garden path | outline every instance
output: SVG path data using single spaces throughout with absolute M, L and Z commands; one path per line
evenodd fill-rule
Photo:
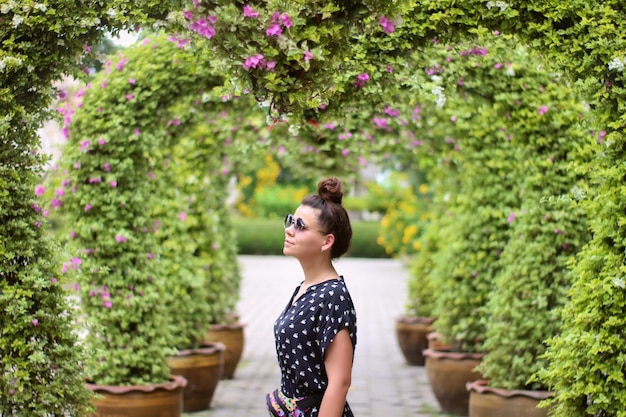
M 353 370 L 352 386 L 348 395 L 348 400 L 356 417 L 426 417 L 443 416 L 429 386 L 425 368 L 407 366 L 397 343 L 395 333 L 395 317 L 402 313 L 405 302 L 408 272 L 399 261 L 387 259 L 364 259 L 347 257 L 339 260 L 336 264 L 337 271 L 344 276 L 354 302 L 358 319 L 358 337 Z M 264 417 L 268 415 L 265 409 L 264 395 L 278 386 L 280 378 L 273 342 L 273 323 L 302 277 L 300 266 L 295 259 L 281 256 L 239 256 L 242 274 L 241 298 L 237 309 L 245 326 L 245 344 L 242 358 L 232 380 L 222 380 L 218 385 L 210 410 L 184 415 L 190 417 L 232 417 L 239 416 Z

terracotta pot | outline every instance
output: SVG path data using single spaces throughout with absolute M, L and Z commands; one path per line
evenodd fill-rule
M 101 397 L 92 400 L 97 412 L 91 416 L 98 417 L 152 417 L 156 416 L 163 417 L 181 417 L 183 412 L 183 390 L 187 383 L 186 378 L 179 376 L 172 376 L 170 382 L 160 384 L 136 386 L 112 386 L 87 383 L 87 388 Z
M 412 366 L 424 366 L 425 360 L 422 351 L 428 348 L 428 343 L 427 334 L 432 330 L 431 325 L 435 319 L 431 318 L 401 316 L 396 319 L 396 339 L 407 363 Z
M 436 332 L 432 332 L 427 334 L 428 344 L 428 348 L 432 350 L 445 351 L 450 351 L 451 348 L 451 344 L 442 342 L 440 334 Z
M 212 325 L 206 335 L 205 342 L 209 343 L 214 342 L 222 342 L 226 347 L 224 358 L 223 378 L 232 379 L 234 375 L 237 366 L 241 358 L 245 341 L 244 336 L 244 324 L 239 322 L 234 324 L 222 325 Z
M 484 380 L 478 380 L 466 384 L 466 389 L 470 392 L 469 407 L 469 417 L 498 417 L 502 416 L 513 417 L 547 417 L 549 409 L 536 407 L 539 402 L 552 396 L 553 392 L 547 391 L 517 390 L 508 390 L 491 387 L 488 386 L 488 381 Z
M 467 416 L 469 405 L 469 393 L 466 388 L 466 383 L 474 381 L 483 378 L 480 374 L 473 370 L 481 361 L 484 356 L 482 353 L 463 353 L 439 351 L 430 349 L 426 349 L 423 353 L 426 358 L 425 366 L 431 387 L 436 398 L 443 412 L 461 416 Z
M 191 412 L 209 409 L 218 383 L 222 376 L 223 371 L 225 346 L 220 343 L 204 344 L 203 347 L 197 349 L 183 350 L 179 351 L 178 355 L 168 358 L 168 364 L 173 375 L 179 375 L 184 377 L 188 383 L 184 390 L 184 412 Z

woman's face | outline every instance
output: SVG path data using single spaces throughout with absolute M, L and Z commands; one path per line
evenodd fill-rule
M 323 244 L 324 245 L 327 234 L 322 231 L 317 219 L 320 210 L 307 206 L 300 205 L 293 215 L 293 222 L 301 222 L 304 226 L 304 230 L 296 230 L 296 224 L 289 225 L 285 230 L 285 239 L 283 253 L 288 256 L 293 256 L 299 259 L 304 259 L 320 255 Z

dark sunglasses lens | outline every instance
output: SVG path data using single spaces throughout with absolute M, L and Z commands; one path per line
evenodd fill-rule
M 301 218 L 297 218 L 295 222 L 295 228 L 297 231 L 301 231 L 305 229 L 305 226 L 303 221 Z
M 284 222 L 284 227 L 286 228 L 290 227 L 293 222 L 293 216 L 290 214 L 289 214 L 285 217 Z

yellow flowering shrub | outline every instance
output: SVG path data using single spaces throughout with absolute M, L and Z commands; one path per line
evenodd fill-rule
M 416 194 L 411 186 L 407 185 L 403 187 L 393 187 L 392 196 L 379 196 L 387 202 L 387 209 L 380 223 L 380 229 L 377 243 L 383 247 L 388 255 L 393 256 L 413 255 L 420 250 L 421 246 L 419 239 L 423 229 L 423 224 L 428 221 L 429 216 L 427 211 L 428 199 L 428 188 L 427 184 L 421 184 L 418 189 L 420 191 Z M 402 179 L 404 174 L 398 174 L 399 179 Z

